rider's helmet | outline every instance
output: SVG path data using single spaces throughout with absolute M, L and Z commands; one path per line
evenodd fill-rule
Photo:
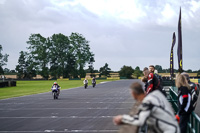
M 57 82 L 54 82 L 54 85 L 57 85 Z

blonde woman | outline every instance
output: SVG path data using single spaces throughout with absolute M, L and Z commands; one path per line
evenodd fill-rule
M 179 110 L 177 115 L 180 117 L 180 121 L 179 123 L 181 131 L 181 133 L 186 133 L 187 131 L 187 122 L 189 121 L 189 117 L 192 111 L 191 101 L 190 86 L 184 75 L 178 74 L 176 78 L 176 86 L 178 89 L 178 96 Z

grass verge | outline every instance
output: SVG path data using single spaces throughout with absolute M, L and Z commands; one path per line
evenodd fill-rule
M 43 80 L 45 81 L 17 81 L 17 86 L 15 87 L 10 87 L 0 88 L 0 99 L 5 99 L 9 98 L 22 96 L 36 94 L 47 92 L 49 92 L 51 91 L 51 87 L 54 82 L 54 81 L 50 80 L 52 81 Z M 68 81 L 57 81 L 57 83 L 61 86 L 61 90 L 66 89 L 72 88 L 79 87 L 83 86 L 83 81 L 81 80 L 70 80 Z M 97 84 L 99 84 L 100 82 L 111 81 L 115 81 L 113 80 L 97 80 Z M 89 85 L 91 85 L 91 81 L 89 81 Z

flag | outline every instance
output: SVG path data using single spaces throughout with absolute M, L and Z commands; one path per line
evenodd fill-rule
M 173 54 L 173 48 L 176 42 L 176 39 L 175 32 L 173 33 L 172 42 L 171 50 L 170 59 L 170 73 L 171 77 L 174 77 L 174 67 Z
M 179 73 L 182 73 L 183 71 L 183 69 L 182 62 L 183 64 L 182 59 L 182 34 L 181 19 L 181 9 L 180 7 L 180 11 L 178 25 L 178 50 L 177 48 L 178 59 Z

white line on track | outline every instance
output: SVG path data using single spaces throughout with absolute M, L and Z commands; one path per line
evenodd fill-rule
M 107 103 L 105 104 L 110 103 L 135 103 L 133 102 L 64 102 L 67 103 L 104 103 L 102 104 Z M 0 105 L 16 105 L 27 104 L 31 104 L 29 103 L 0 103 Z M 48 104 L 53 104 L 51 103 L 35 103 L 38 105 L 39 104 L 43 104 L 47 105 Z M 58 102 L 59 102 L 59 101 L 58 100 Z
M 0 117 L 0 119 L 42 119 L 40 118 L 46 119 L 50 119 L 48 118 L 53 119 L 57 118 L 62 119 L 70 119 L 68 118 L 74 119 L 78 119 L 76 118 L 81 119 L 94 119 L 99 118 L 97 119 L 104 118 L 112 118 L 115 116 L 76 116 L 62 117 L 54 116 L 51 116 L 47 117 Z
M 116 109 L 116 110 L 131 109 L 129 108 L 102 108 L 98 107 L 100 108 L 96 107 L 98 108 L 26 108 L 12 109 L 14 108 L 0 109 L 1 110 L 55 110 L 53 109 L 60 110 L 74 110 L 72 109 L 81 110 L 85 110 L 83 109 L 90 110 L 112 110 Z
M 79 132 L 82 133 L 80 132 L 94 133 L 103 133 L 107 132 L 105 133 L 110 132 L 114 132 L 112 133 L 116 132 L 115 133 L 119 130 L 70 130 L 66 129 L 63 131 L 50 130 L 40 131 L 0 131 L 0 133 L 38 133 L 43 132 L 41 133 L 46 132 L 62 132 L 60 133 L 64 132 L 75 133 Z

